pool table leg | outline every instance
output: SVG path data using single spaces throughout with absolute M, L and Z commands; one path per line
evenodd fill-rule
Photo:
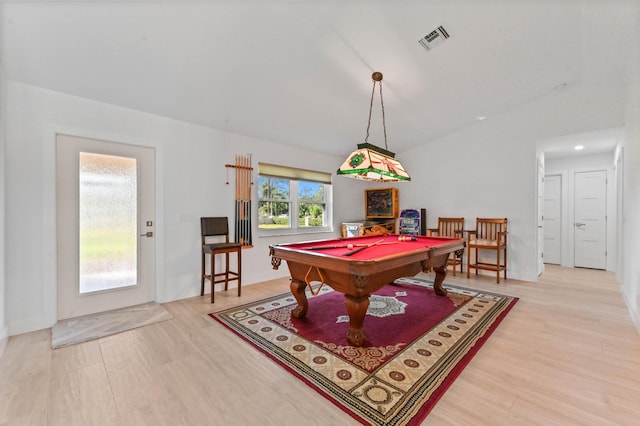
M 368 295 L 363 297 L 356 297 L 348 295 L 345 295 L 345 304 L 350 321 L 349 330 L 346 335 L 348 343 L 353 346 L 359 347 L 364 345 L 366 339 L 366 335 L 363 328 L 363 322 L 370 302 Z
M 304 281 L 292 279 L 290 285 L 290 289 L 293 295 L 298 303 L 298 306 L 292 311 L 291 315 L 297 319 L 304 318 L 308 310 L 308 300 L 305 293 L 306 285 Z
M 442 285 L 447 274 L 448 269 L 447 266 L 449 255 L 448 253 L 446 256 L 440 256 L 432 259 L 432 267 L 436 274 L 434 282 L 434 287 L 435 293 L 439 296 L 446 296 L 447 292 Z

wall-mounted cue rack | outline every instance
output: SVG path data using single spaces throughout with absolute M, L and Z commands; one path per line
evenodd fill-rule
M 246 155 L 236 155 L 235 164 L 226 164 L 225 167 L 235 169 L 235 241 L 240 242 L 243 246 L 248 247 L 252 246 L 251 201 L 252 194 L 251 189 L 253 183 L 252 176 L 253 168 L 251 162 L 252 159 L 250 154 Z

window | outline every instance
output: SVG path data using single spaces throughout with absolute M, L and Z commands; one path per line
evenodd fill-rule
M 258 227 L 260 235 L 277 235 L 298 233 L 332 232 L 332 190 L 330 174 L 263 163 L 259 163 L 258 188 Z

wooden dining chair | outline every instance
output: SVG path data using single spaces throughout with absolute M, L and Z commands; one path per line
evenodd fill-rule
M 457 218 L 443 217 L 438 217 L 438 224 L 437 228 L 431 228 L 427 229 L 428 235 L 443 236 L 447 237 L 462 238 L 464 237 L 464 217 Z M 453 265 L 453 275 L 456 276 L 456 269 L 457 265 L 460 265 L 460 272 L 463 273 L 463 251 L 458 252 L 453 254 L 448 261 L 448 265 Z
M 500 272 L 503 271 L 504 279 L 507 280 L 507 218 L 476 218 L 476 230 L 467 231 L 467 277 L 470 278 L 470 270 L 474 268 L 477 276 L 479 269 L 494 271 L 496 272 L 496 282 L 500 283 Z M 482 251 L 495 251 L 495 263 L 482 256 Z M 474 264 L 471 260 L 472 251 L 475 255 Z
M 225 282 L 225 291 L 228 290 L 228 285 L 229 281 L 237 280 L 238 284 L 238 297 L 241 297 L 241 288 L 242 244 L 238 242 L 229 242 L 229 226 L 227 217 L 201 217 L 201 241 L 202 245 L 201 256 L 201 296 L 204 295 L 204 281 L 208 279 L 211 283 L 211 303 L 214 303 L 214 290 L 215 284 Z M 225 254 L 225 264 L 224 271 L 216 273 L 215 260 L 217 254 Z M 237 267 L 236 271 L 230 271 L 230 253 L 237 253 Z M 210 256 L 210 273 L 206 275 L 206 267 L 205 258 L 207 254 Z

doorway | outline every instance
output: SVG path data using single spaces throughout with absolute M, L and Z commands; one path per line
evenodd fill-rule
M 606 258 L 607 254 L 606 230 L 607 226 L 607 173 L 605 169 L 598 171 L 578 172 L 574 173 L 574 267 L 580 267 L 606 270 L 607 262 Z
M 561 264 L 562 210 L 562 175 L 549 175 L 545 176 L 544 191 L 544 253 L 544 262 L 550 264 Z
M 155 296 L 154 276 L 155 264 L 154 222 L 155 210 L 154 149 L 68 135 L 56 135 L 56 203 L 58 320 L 70 318 L 153 301 Z
M 537 176 L 537 260 L 537 268 L 538 276 L 542 274 L 544 270 L 544 195 L 545 187 L 544 164 L 543 160 L 538 159 Z

